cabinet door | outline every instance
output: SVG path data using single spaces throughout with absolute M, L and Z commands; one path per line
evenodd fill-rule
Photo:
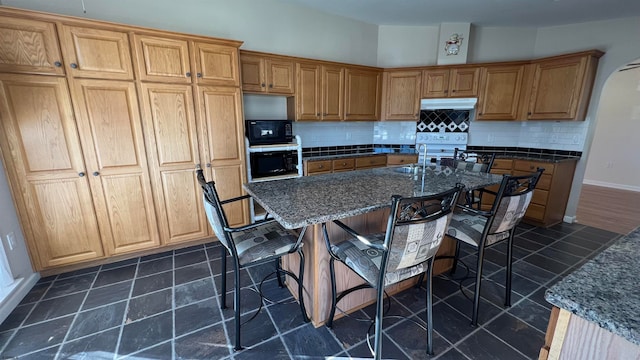
M 487 67 L 482 70 L 481 81 L 481 88 L 479 93 L 478 108 L 477 120 L 517 120 L 519 112 L 518 109 L 521 98 L 521 90 L 524 77 L 525 65 L 516 65 L 512 66 L 499 66 Z
M 296 120 L 311 120 L 318 121 L 322 119 L 320 111 L 321 102 L 320 71 L 320 66 L 315 64 L 298 63 L 296 66 L 297 89 L 295 103 L 296 101 Z
M 344 119 L 344 74 L 345 70 L 343 67 L 333 66 L 326 66 L 322 65 L 322 90 L 321 104 L 322 120 L 328 120 L 339 121 Z
M 449 69 L 432 69 L 428 70 L 423 70 L 422 79 L 422 98 L 439 98 L 448 97 L 449 83 Z
M 245 181 L 243 165 L 226 165 L 212 168 L 212 173 L 211 177 L 215 183 L 216 189 L 221 199 L 228 199 L 243 195 L 242 185 Z M 249 216 L 249 208 L 247 200 L 243 200 L 223 205 L 224 211 L 230 226 L 239 226 L 247 223 Z
M 240 56 L 242 83 L 242 91 L 251 92 L 266 92 L 265 66 L 265 62 L 262 57 L 242 54 Z
M 90 183 L 103 240 L 109 255 L 129 252 L 159 246 L 159 240 L 144 145 L 136 92 L 133 83 L 116 81 L 79 79 L 72 81 L 71 85 L 79 132 L 83 146 Z
M 566 58 L 538 62 L 534 66 L 534 77 L 529 111 L 529 119 L 535 120 L 552 119 L 575 119 L 583 87 L 584 80 L 587 67 L 587 56 L 580 57 Z
M 294 65 L 293 61 L 274 59 L 268 59 L 266 64 L 267 76 L 267 92 L 274 94 L 294 94 Z
M 404 71 L 400 72 L 389 72 L 385 74 L 386 79 L 385 96 L 385 115 L 384 119 L 389 120 L 415 120 L 419 119 L 420 102 L 421 80 L 422 75 L 421 71 Z
M 150 81 L 180 83 L 191 83 L 191 76 L 188 41 L 184 40 L 165 38 L 143 35 L 135 35 L 134 39 L 136 55 L 136 63 L 140 79 L 144 81 Z
M 244 134 L 242 121 L 241 94 L 240 90 L 236 88 L 212 87 L 198 87 L 198 99 L 196 107 L 199 109 L 200 133 L 206 137 L 202 143 L 203 158 L 207 159 L 207 167 L 243 162 L 244 158 Z
M 70 74 L 75 77 L 101 78 L 126 80 L 133 79 L 132 64 L 128 36 L 125 32 L 61 25 L 61 40 L 64 57 Z
M 345 120 L 379 120 L 380 110 L 381 76 L 381 72 L 346 68 L 345 76 L 345 86 L 346 106 Z
M 66 79 L 53 77 L 0 74 L 0 144 L 4 157 L 4 162 L 14 192 L 13 196 L 18 209 L 33 264 L 37 270 L 99 258 L 104 255 L 85 168 L 79 139 L 73 116 Z
M 203 238 L 208 235 L 208 225 L 202 202 L 202 193 L 193 170 L 201 163 L 198 146 L 196 121 L 194 111 L 192 88 L 187 85 L 159 84 L 141 84 L 142 89 L 143 119 L 149 164 L 160 233 L 163 244 Z
M 0 15 L 0 72 L 10 72 L 64 75 L 64 69 L 62 65 L 62 58 L 56 35 L 55 25 L 51 23 L 24 19 L 18 19 Z
M 194 51 L 195 64 L 197 71 L 197 82 L 201 84 L 239 86 L 238 53 L 238 49 L 232 46 L 221 45 L 202 42 L 195 42 L 193 47 Z
M 480 68 L 455 68 L 450 70 L 449 97 L 474 97 L 478 95 L 478 87 Z

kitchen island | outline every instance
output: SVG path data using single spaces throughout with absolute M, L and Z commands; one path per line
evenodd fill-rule
M 638 228 L 616 242 L 593 259 L 552 287 L 545 293 L 545 299 L 554 305 L 545 343 L 545 347 L 541 350 L 540 359 L 640 359 L 640 287 L 638 281 L 640 274 L 638 263 L 640 256 L 640 228 Z
M 450 189 L 460 183 L 469 189 L 476 189 L 498 183 L 503 179 L 501 175 L 463 171 L 439 166 L 426 166 L 423 172 L 422 167 L 409 166 L 372 169 L 245 184 L 245 190 L 275 219 L 286 228 L 295 229 L 307 227 L 304 240 L 305 266 L 305 304 L 314 325 L 321 326 L 328 317 L 331 300 L 329 269 L 329 257 L 321 230 L 321 223 L 327 223 L 330 240 L 337 241 L 344 239 L 344 232 L 338 232 L 332 221 L 339 219 L 362 234 L 368 234 L 385 231 L 392 195 L 413 196 L 434 194 Z M 354 293 L 341 301 L 340 308 L 347 313 L 372 303 L 374 299 L 374 291 L 370 289 Z M 337 283 L 338 292 L 364 282 L 358 276 L 344 268 L 342 264 L 336 263 Z M 294 273 L 298 267 L 298 256 L 287 256 L 283 262 L 283 267 Z M 396 293 L 413 285 L 416 279 L 411 279 L 386 289 L 389 294 Z M 455 243 L 450 239 L 442 243 L 440 253 L 452 254 Z M 434 271 L 442 272 L 450 266 L 451 260 L 437 262 Z M 293 294 L 297 294 L 297 283 L 287 282 Z

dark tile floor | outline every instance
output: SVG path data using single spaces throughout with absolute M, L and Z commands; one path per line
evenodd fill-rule
M 242 328 L 244 351 L 232 351 L 233 313 L 232 309 L 220 310 L 218 296 L 220 289 L 220 246 L 212 243 L 130 260 L 41 279 L 0 327 L 0 358 L 39 359 L 288 359 L 336 357 L 370 357 L 365 335 L 374 311 L 371 306 L 336 321 L 333 330 L 304 323 L 296 303 L 266 304 L 258 316 Z M 470 327 L 471 303 L 460 290 L 471 296 L 472 278 L 459 283 L 447 275 L 434 278 L 434 347 L 436 359 L 536 359 L 543 341 L 551 306 L 545 301 L 543 291 L 608 246 L 620 235 L 575 224 L 561 224 L 548 229 L 520 225 L 515 242 L 512 308 L 503 307 L 505 244 L 498 244 L 487 251 L 480 311 L 480 327 Z M 412 288 L 392 297 L 384 324 L 383 357 L 397 359 L 426 359 L 424 290 Z M 264 266 L 242 273 L 245 318 L 249 317 L 261 299 L 251 289 L 271 270 Z M 278 287 L 274 278 L 264 282 L 263 293 L 275 301 L 291 299 L 289 292 Z M 475 260 L 468 248 L 463 248 L 464 262 L 473 266 Z M 461 266 L 456 276 L 463 276 L 466 270 Z M 228 304 L 232 304 L 232 293 L 227 293 Z

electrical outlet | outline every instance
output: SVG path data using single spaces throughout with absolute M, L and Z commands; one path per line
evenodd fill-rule
M 13 250 L 15 247 L 15 234 L 12 232 L 11 232 L 6 235 L 7 242 L 10 250 Z

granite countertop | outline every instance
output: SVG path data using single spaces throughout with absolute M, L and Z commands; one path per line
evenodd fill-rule
M 545 294 L 545 300 L 558 307 L 569 311 L 589 321 L 596 323 L 601 327 L 640 346 L 640 288 L 637 283 L 640 276 L 640 268 L 637 261 L 640 256 L 640 228 L 636 228 L 631 233 L 617 241 L 606 250 L 558 283 L 551 287 Z
M 305 226 L 362 214 L 389 206 L 392 195 L 413 196 L 434 194 L 450 189 L 460 182 L 470 189 L 479 188 L 499 183 L 503 175 L 470 172 L 433 165 L 426 167 L 424 174 L 419 167 L 412 170 L 408 167 L 392 167 L 363 170 L 271 181 L 257 182 L 244 184 L 245 190 L 271 215 L 286 228 L 293 229 Z M 411 172 L 403 172 L 408 168 Z

